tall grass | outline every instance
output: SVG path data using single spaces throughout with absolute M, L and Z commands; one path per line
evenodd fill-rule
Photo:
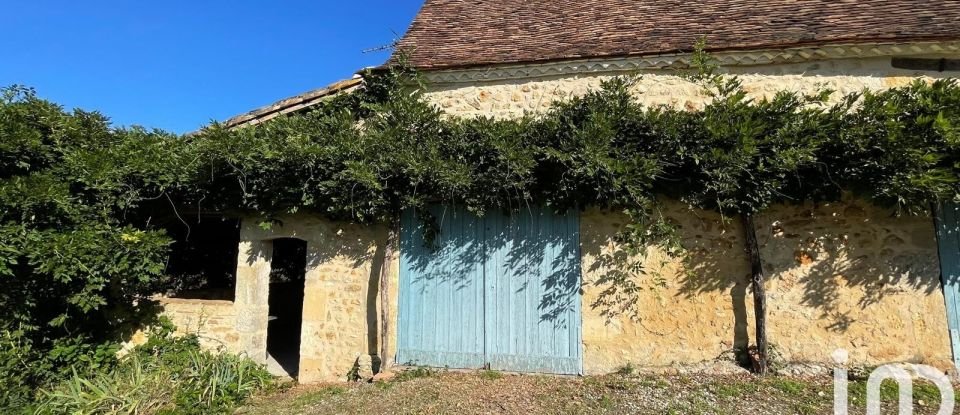
M 52 390 L 42 392 L 43 396 L 42 403 L 36 412 L 39 414 L 78 414 L 153 414 L 171 406 L 173 393 L 168 377 L 164 372 L 145 367 L 141 359 L 133 357 L 121 368 L 90 379 L 86 379 L 76 374 L 71 378 Z
M 252 394 L 270 384 L 271 378 L 264 368 L 244 357 L 226 354 L 216 354 L 200 350 L 195 338 L 178 338 L 166 337 L 160 340 L 152 340 L 123 359 L 116 369 L 88 378 L 77 374 L 53 388 L 41 391 L 42 398 L 35 414 L 113 415 L 118 414 L 209 414 L 226 413 Z

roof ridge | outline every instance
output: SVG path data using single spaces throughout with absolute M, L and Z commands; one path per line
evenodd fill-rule
M 268 105 L 263 106 L 243 114 L 232 117 L 222 124 L 227 128 L 235 128 L 240 126 L 258 124 L 281 115 L 307 108 L 333 95 L 351 90 L 364 82 L 361 75 L 355 75 L 351 78 L 337 81 L 326 86 L 305 92 L 292 97 L 285 98 Z

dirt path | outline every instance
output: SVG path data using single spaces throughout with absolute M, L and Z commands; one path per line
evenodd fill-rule
M 291 414 L 585 414 L 824 414 L 833 414 L 831 379 L 806 380 L 774 377 L 760 379 L 747 375 L 717 376 L 696 375 L 682 376 L 633 376 L 615 375 L 577 378 L 502 374 L 498 372 L 441 373 L 418 370 L 383 383 L 297 387 L 275 395 L 261 397 L 236 413 L 246 415 Z M 915 398 L 917 414 L 935 414 L 939 399 L 935 389 L 929 390 L 923 385 L 915 385 Z M 864 413 L 864 382 L 851 383 L 851 414 Z M 896 388 L 892 384 L 883 389 L 884 413 L 895 413 Z

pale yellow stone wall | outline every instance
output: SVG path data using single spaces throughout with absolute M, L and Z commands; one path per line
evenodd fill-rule
M 944 299 L 941 288 L 935 228 L 931 217 L 896 216 L 891 210 L 878 208 L 860 199 L 838 203 L 794 207 L 778 206 L 757 217 L 757 230 L 764 270 L 769 274 L 768 293 L 771 342 L 778 345 L 785 358 L 792 361 L 825 362 L 832 351 L 839 348 L 848 350 L 852 361 L 870 365 L 891 362 L 909 362 L 929 364 L 944 369 L 951 368 L 952 362 Z
M 165 298 L 159 300 L 164 313 L 176 326 L 178 332 L 182 334 L 194 334 L 198 335 L 202 346 L 215 350 L 240 351 L 239 344 L 239 336 L 237 332 L 235 323 L 236 317 L 232 301 Z
M 266 362 L 270 261 L 272 254 L 272 240 L 280 238 L 297 238 L 307 242 L 307 262 L 300 355 L 299 382 L 306 383 L 325 381 L 346 381 L 360 355 L 378 355 L 380 351 L 380 324 L 379 277 L 386 252 L 387 231 L 385 226 L 368 226 L 333 222 L 311 215 L 284 216 L 266 230 L 260 226 L 261 219 L 249 218 L 242 221 L 235 301 L 224 301 L 159 298 L 164 312 L 183 334 L 198 334 L 204 347 L 244 354 L 261 363 Z M 392 316 L 396 316 L 398 272 L 395 255 L 391 260 L 391 297 Z M 145 340 L 143 332 L 138 332 L 128 345 L 132 346 Z M 392 320 L 390 336 L 395 345 L 396 322 Z
M 743 251 L 742 233 L 735 226 L 724 225 L 718 214 L 690 211 L 679 204 L 669 204 L 666 215 L 679 224 L 682 239 L 688 250 L 689 262 L 672 259 L 653 247 L 643 262 L 643 273 L 629 272 L 630 264 L 639 258 L 627 258 L 616 241 L 616 234 L 623 230 L 629 219 L 621 213 L 590 209 L 581 214 L 583 349 L 584 371 L 589 374 L 608 373 L 628 363 L 641 366 L 665 366 L 695 363 L 714 359 L 734 347 L 737 333 L 745 334 L 749 317 L 735 313 L 744 310 L 744 295 L 750 268 Z M 614 289 L 618 294 L 607 294 Z M 628 283 L 617 282 L 625 279 Z
M 786 361 L 826 363 L 835 348 L 848 349 L 852 364 L 864 365 L 908 361 L 949 368 L 951 356 L 943 298 L 940 288 L 934 230 L 930 217 L 899 217 L 857 199 L 814 206 L 777 206 L 756 218 L 761 254 L 768 278 L 769 338 Z M 666 202 L 665 214 L 678 225 L 687 255 L 676 260 L 653 248 L 643 262 L 645 274 L 632 276 L 638 291 L 608 294 L 611 287 L 624 288 L 624 284 L 610 283 L 627 269 L 614 238 L 629 220 L 621 213 L 589 209 L 580 214 L 583 285 L 583 354 L 586 374 L 608 373 L 627 363 L 656 367 L 693 364 L 728 356 L 731 349 L 753 343 L 753 305 L 749 285 L 749 264 L 743 249 L 744 237 L 739 221 L 710 212 L 693 210 L 677 202 Z M 301 382 L 344 380 L 359 354 L 380 354 L 379 272 L 386 250 L 386 227 L 335 223 L 306 216 L 283 218 L 283 224 L 265 232 L 254 220 L 245 221 L 242 247 L 281 237 L 295 237 L 308 241 L 308 264 L 302 341 Z M 184 333 L 198 333 L 206 346 L 254 355 L 266 346 L 242 343 L 243 307 L 228 301 L 163 299 L 165 311 Z M 388 361 L 396 352 L 399 274 L 398 256 L 394 254 L 389 261 Z M 266 274 L 255 251 L 241 249 L 240 276 Z
M 426 98 L 451 114 L 462 116 L 491 116 L 501 118 L 517 117 L 529 112 L 542 112 L 557 101 L 598 89 L 602 81 L 620 75 L 640 75 L 634 90 L 638 100 L 648 106 L 671 105 L 679 108 L 696 109 L 702 107 L 709 99 L 700 86 L 682 79 L 675 70 L 646 70 L 632 73 L 621 72 L 477 82 L 472 84 L 462 83 L 428 85 Z M 867 89 L 875 90 L 904 85 L 919 77 L 931 79 L 950 76 L 950 73 L 911 71 L 892 68 L 889 58 L 828 60 L 803 63 L 734 67 L 724 70 L 729 74 L 739 76 L 747 92 L 755 98 L 771 97 L 781 90 L 814 93 L 825 87 L 836 91 L 832 99 L 837 100 L 845 94 Z
M 201 346 L 210 350 L 225 351 L 235 353 L 245 352 L 240 345 L 240 337 L 236 327 L 236 314 L 233 301 L 167 298 L 156 298 L 162 315 L 170 320 L 176 327 L 176 334 L 183 335 L 189 334 L 198 336 Z M 150 327 L 143 327 L 138 330 L 124 343 L 120 355 L 127 354 L 132 348 L 146 342 Z
M 265 240 L 259 239 L 244 238 L 244 233 L 250 233 L 248 221 L 244 221 L 241 230 L 241 239 L 238 249 L 238 258 L 236 276 L 236 286 L 234 306 L 235 317 L 235 326 L 239 338 L 237 347 L 239 351 L 247 355 L 259 363 L 266 363 L 267 357 L 266 349 L 267 335 L 270 262 L 272 258 L 272 244 Z
M 851 365 L 874 365 L 891 362 L 918 362 L 946 369 L 952 365 L 943 294 L 940 288 L 936 241 L 931 217 L 899 217 L 861 201 L 851 200 L 816 206 L 777 206 L 756 218 L 757 232 L 767 282 L 769 339 L 786 362 L 830 363 L 830 354 L 838 348 L 849 350 Z M 722 218 L 716 213 L 692 210 L 676 202 L 668 202 L 666 212 L 669 219 L 678 224 L 687 255 L 674 259 L 653 248 L 644 262 L 645 275 L 631 275 L 638 289 L 633 295 L 605 295 L 610 288 L 625 286 L 608 282 L 625 269 L 614 237 L 628 219 L 621 214 L 590 209 L 581 216 L 584 294 L 583 303 L 584 368 L 587 373 L 607 373 L 627 363 L 654 367 L 699 363 L 727 355 L 732 348 L 755 344 L 753 303 L 749 283 L 750 267 L 744 248 L 743 229 L 736 218 Z

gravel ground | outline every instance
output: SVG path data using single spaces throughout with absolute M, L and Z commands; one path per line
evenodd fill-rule
M 758 378 L 748 374 L 732 375 L 614 375 L 583 377 L 562 377 L 506 374 L 491 371 L 469 372 L 434 372 L 421 369 L 402 374 L 390 381 L 365 384 L 301 386 L 258 398 L 236 413 L 248 415 L 285 414 L 535 414 L 772 414 L 832 414 L 832 380 L 828 378 L 808 379 L 773 377 Z M 939 399 L 931 385 L 914 385 L 916 414 L 935 414 Z M 853 382 L 851 386 L 851 414 L 863 414 L 864 382 Z M 895 413 L 896 388 L 889 384 L 883 391 L 885 413 Z

